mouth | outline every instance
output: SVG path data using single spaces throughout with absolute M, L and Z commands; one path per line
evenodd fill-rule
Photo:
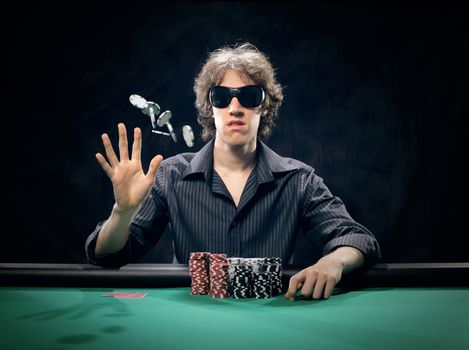
M 239 120 L 233 120 L 229 121 L 227 125 L 230 126 L 242 126 L 246 125 L 245 123 Z

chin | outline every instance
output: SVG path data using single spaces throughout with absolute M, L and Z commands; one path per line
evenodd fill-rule
M 246 135 L 237 135 L 234 137 L 229 137 L 225 138 L 224 142 L 232 147 L 244 147 L 252 143 L 253 142 L 255 142 L 255 138 L 251 138 Z
M 216 138 L 227 146 L 235 148 L 243 148 L 251 144 L 256 142 L 256 135 L 252 135 L 246 132 L 242 133 L 243 132 L 228 132 L 224 131 L 226 132 L 216 134 Z

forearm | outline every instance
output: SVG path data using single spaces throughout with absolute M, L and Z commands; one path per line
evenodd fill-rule
M 354 270 L 359 268 L 364 265 L 365 258 L 362 252 L 356 248 L 349 246 L 343 246 L 336 249 L 327 255 L 320 259 L 330 260 L 332 259 L 338 262 L 342 267 L 342 273 L 346 273 Z
M 136 210 L 132 210 L 124 212 L 120 212 L 116 210 L 115 205 L 109 218 L 102 227 L 97 238 L 95 250 L 95 254 L 98 256 L 100 255 L 109 254 L 117 252 L 123 248 L 128 240 L 130 225 L 135 214 Z

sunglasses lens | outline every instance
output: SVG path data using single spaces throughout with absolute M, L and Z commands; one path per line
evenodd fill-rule
M 240 92 L 238 98 L 241 104 L 245 107 L 251 108 L 260 106 L 262 104 L 264 95 L 263 91 L 259 86 L 253 85 L 251 86 L 246 86 L 240 89 Z
M 241 105 L 248 108 L 252 108 L 257 107 L 261 105 L 264 99 L 264 92 L 260 86 L 254 85 L 246 86 L 240 88 L 230 89 L 230 88 L 219 86 L 213 87 L 210 91 L 210 101 L 214 107 L 219 108 L 226 108 L 230 103 L 233 97 L 237 97 Z
M 210 92 L 209 97 L 210 95 L 210 101 L 213 106 L 217 108 L 223 108 L 227 107 L 230 103 L 231 99 L 230 89 L 224 87 L 218 86 L 211 88 Z

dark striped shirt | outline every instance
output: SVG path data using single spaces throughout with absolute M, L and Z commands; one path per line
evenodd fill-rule
M 249 176 L 237 207 L 219 175 L 213 168 L 213 139 L 197 153 L 185 153 L 163 160 L 157 172 L 156 181 L 150 193 L 133 220 L 126 246 L 117 253 L 98 257 L 94 255 L 96 239 L 103 222 L 99 223 L 86 242 L 86 254 L 91 263 L 106 266 L 118 266 L 137 261 L 157 243 L 169 222 L 172 231 L 175 257 L 178 263 L 188 263 L 190 252 L 201 251 L 226 254 L 238 257 L 256 257 L 277 256 L 287 263 L 292 256 L 297 235 L 303 233 L 324 255 L 341 246 L 352 246 L 363 252 L 368 263 L 373 263 L 380 255 L 379 246 L 374 236 L 363 226 L 353 220 L 340 199 L 332 194 L 312 167 L 294 159 L 281 157 L 259 140 L 257 148 L 257 165 Z

